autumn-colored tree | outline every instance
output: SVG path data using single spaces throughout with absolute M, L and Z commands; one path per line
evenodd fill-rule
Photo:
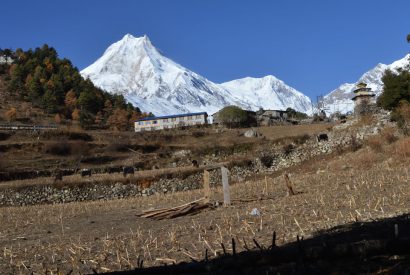
M 72 90 L 71 90 L 67 92 L 65 96 L 65 101 L 64 101 L 66 106 L 71 109 L 75 107 L 77 102 L 77 98 L 75 92 Z
M 103 116 L 101 111 L 100 111 L 95 115 L 95 119 L 94 123 L 98 125 L 101 125 L 103 121 Z
M 13 107 L 9 109 L 5 114 L 6 118 L 9 122 L 14 121 L 17 117 L 17 112 L 16 108 Z
M 110 128 L 115 129 L 115 128 L 119 130 L 126 131 L 129 126 L 128 116 L 128 112 L 122 109 L 115 109 L 112 115 L 108 118 L 107 123 L 110 127 Z
M 134 122 L 135 121 L 140 118 L 141 118 L 141 113 L 136 112 L 138 111 L 132 110 L 134 111 L 131 111 L 130 117 L 129 122 L 130 120 L 130 124 L 131 126 Z
M 58 124 L 60 124 L 62 121 L 62 116 L 61 115 L 57 113 L 54 117 L 55 122 Z
M 104 112 L 107 113 L 111 113 L 112 111 L 112 103 L 111 101 L 107 99 L 104 104 Z
M 78 121 L 80 117 L 80 110 L 76 108 L 75 108 L 72 113 L 71 116 L 73 120 Z

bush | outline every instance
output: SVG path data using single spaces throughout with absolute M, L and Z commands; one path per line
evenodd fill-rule
M 113 143 L 108 145 L 107 146 L 105 150 L 105 151 L 110 152 L 129 152 L 129 145 L 125 144 L 115 143 Z
M 370 137 L 367 141 L 368 146 L 374 151 L 377 152 L 382 152 L 383 150 L 383 142 L 382 137 L 378 136 L 372 136 L 374 137 Z
M 47 131 L 41 132 L 41 136 L 46 139 L 50 139 L 58 137 L 61 138 L 61 137 L 66 138 L 69 140 L 74 140 L 91 141 L 93 140 L 92 136 L 84 132 L 75 132 L 64 130 L 49 130 L 51 131 Z
M 306 134 L 302 135 L 299 135 L 293 138 L 293 140 L 296 144 L 301 145 L 305 143 L 310 139 L 310 135 Z
M 70 144 L 64 141 L 65 142 L 58 142 L 48 143 L 45 147 L 45 151 L 46 153 L 60 156 L 66 156 L 71 154 L 71 148 Z
M 401 101 L 399 106 L 393 111 L 392 116 L 392 120 L 396 121 L 398 126 L 405 135 L 410 135 L 410 103 L 406 101 Z
M 355 152 L 355 151 L 359 150 L 362 146 L 357 139 L 355 135 L 351 135 L 351 140 L 350 147 L 351 151 Z
M 2 141 L 6 140 L 11 137 L 11 134 L 8 133 L 0 132 L 0 141 Z
M 223 124 L 228 126 L 229 127 L 238 127 L 245 126 L 246 122 L 247 122 L 248 118 L 247 112 L 239 107 L 235 106 L 227 106 L 220 110 L 217 115 L 217 119 Z
M 410 157 L 410 138 L 405 138 L 398 141 L 394 144 L 394 149 L 396 154 L 404 158 Z
M 287 144 L 282 147 L 282 151 L 285 155 L 289 155 L 295 148 L 296 147 L 292 144 Z
M 394 133 L 395 131 L 395 129 L 393 128 L 385 128 L 381 133 L 382 138 L 389 144 L 391 144 L 398 140 L 398 136 L 397 138 Z
M 192 136 L 197 138 L 205 136 L 206 133 L 203 131 L 194 131 L 192 134 Z
M 270 154 L 266 153 L 264 153 L 260 158 L 261 163 L 266 167 L 268 168 L 272 166 L 274 160 L 274 156 Z

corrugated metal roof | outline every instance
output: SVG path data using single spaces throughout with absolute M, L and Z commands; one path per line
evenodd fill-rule
M 148 117 L 136 120 L 135 122 L 141 121 L 145 121 L 161 119 L 173 118 L 189 116 L 200 115 L 207 115 L 207 113 L 205 112 L 200 112 L 196 113 L 192 113 L 180 114 L 164 116 Z

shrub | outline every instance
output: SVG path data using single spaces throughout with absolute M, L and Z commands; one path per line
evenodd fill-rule
M 382 137 L 378 136 L 372 136 L 374 137 L 370 137 L 367 141 L 367 145 L 374 151 L 377 152 L 382 152 L 383 150 L 383 142 Z
M 392 119 L 397 122 L 398 126 L 405 135 L 410 135 L 410 103 L 406 101 L 401 101 L 399 107 L 396 108 L 392 114 Z
M 105 151 L 110 152 L 129 152 L 129 148 L 127 144 L 113 143 L 108 145 L 107 146 L 105 150 Z
M 3 132 L 0 132 L 0 141 L 7 140 L 9 137 L 10 139 L 11 134 Z
M 263 165 L 268 168 L 272 166 L 274 160 L 274 156 L 268 153 L 264 153 L 264 154 L 260 156 L 260 160 Z
M 226 125 L 229 127 L 240 127 L 245 125 L 248 119 L 247 112 L 239 107 L 235 106 L 227 106 L 220 110 L 217 114 L 217 118 L 221 123 Z
M 306 134 L 302 135 L 300 135 L 293 138 L 294 142 L 297 144 L 301 145 L 305 143 L 310 139 L 310 135 Z
M 192 136 L 197 138 L 205 136 L 205 132 L 203 131 L 194 131 L 192 134 Z
M 71 154 L 71 147 L 69 143 L 65 141 L 61 142 L 55 142 L 46 144 L 45 148 L 45 152 L 49 154 L 57 155 L 62 156 L 66 156 Z
M 78 140 L 70 143 L 71 153 L 75 155 L 88 155 L 89 151 L 89 147 L 87 143 L 85 141 L 81 140 Z
M 76 132 L 64 130 L 52 130 L 50 131 L 45 131 L 41 133 L 41 135 L 43 138 L 50 139 L 58 137 L 68 138 L 66 139 L 70 140 L 74 140 L 91 141 L 93 140 L 92 136 L 84 132 L 80 132 L 74 131 Z
M 410 157 L 410 138 L 405 138 L 398 141 L 394 144 L 394 149 L 396 154 L 402 157 L 406 157 L 404 158 Z
M 350 147 L 351 151 L 355 152 L 355 151 L 359 150 L 362 146 L 358 140 L 357 140 L 356 136 L 352 134 L 351 136 L 351 140 Z
M 395 131 L 395 129 L 393 128 L 385 128 L 381 133 L 382 138 L 389 144 L 391 144 L 398 140 L 398 136 L 397 138 L 394 133 Z
M 10 122 L 16 120 L 17 116 L 17 112 L 16 108 L 13 107 L 9 109 L 5 114 L 6 119 Z
M 290 143 L 291 144 L 287 144 L 282 147 L 282 151 L 285 155 L 289 155 L 295 148 L 295 146 L 294 145 Z

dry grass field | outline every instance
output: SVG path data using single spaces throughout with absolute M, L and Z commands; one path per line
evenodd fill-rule
M 254 247 L 253 238 L 266 247 L 270 244 L 272 232 L 276 230 L 278 246 L 293 241 L 297 235 L 307 238 L 314 235 L 317 231 L 358 221 L 370 221 L 407 213 L 410 209 L 410 138 L 403 138 L 390 144 L 382 140 L 370 142 L 366 147 L 354 152 L 317 158 L 292 169 L 290 177 L 297 195 L 288 196 L 283 177 L 277 174 L 236 184 L 231 187 L 232 206 L 205 210 L 197 215 L 157 221 L 135 216 L 146 209 L 175 206 L 204 196 L 200 190 L 121 200 L 75 203 L 22 207 L 0 207 L 0 270 L 5 274 L 75 273 L 86 273 L 125 270 L 136 268 L 140 260 L 144 259 L 144 267 L 204 259 L 206 249 L 210 258 L 223 254 L 222 242 L 229 253 L 233 250 L 230 244 L 231 237 L 236 240 L 238 251 Z M 218 201 L 222 200 L 221 188 L 215 188 L 213 198 Z M 253 208 L 260 210 L 261 216 L 249 215 Z

